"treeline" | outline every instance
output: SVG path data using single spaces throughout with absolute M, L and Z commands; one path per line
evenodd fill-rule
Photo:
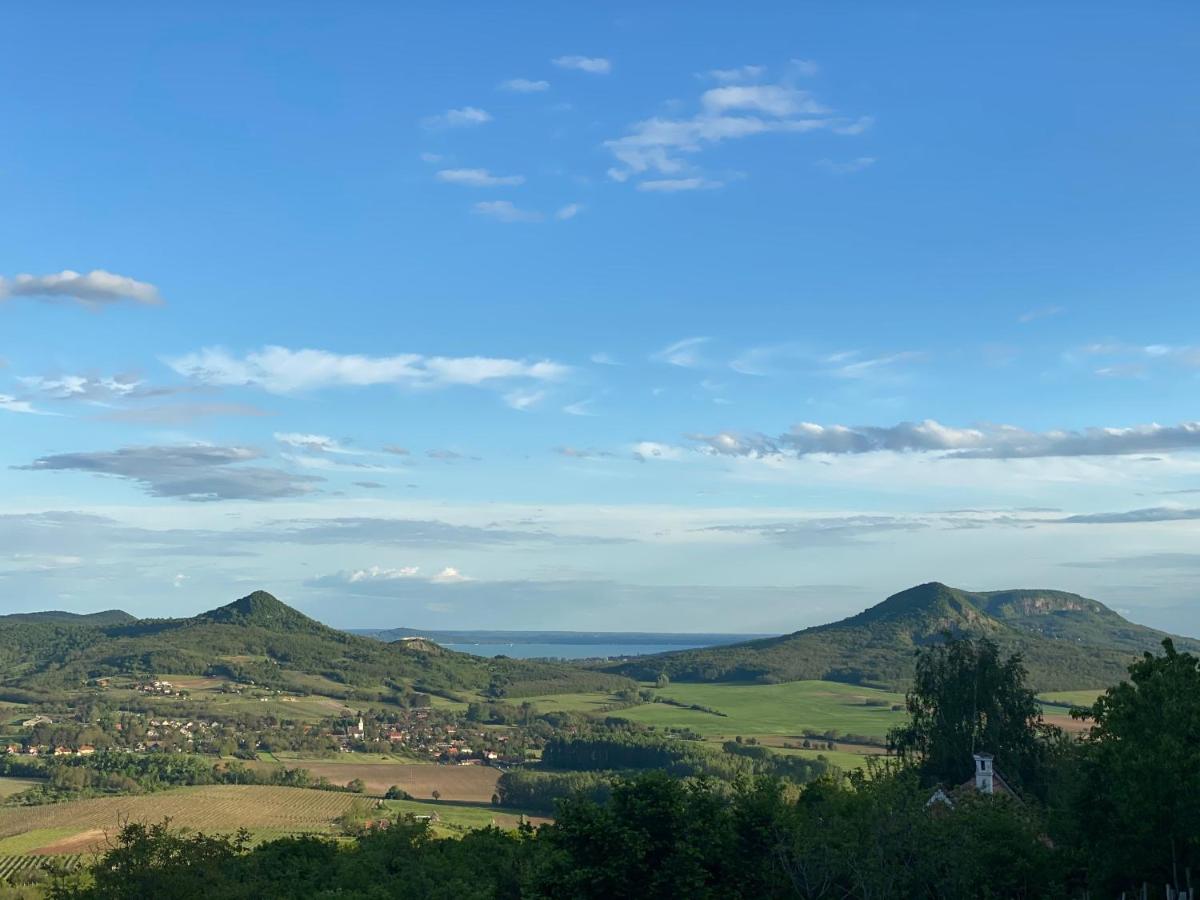
M 729 795 L 704 784 L 687 785 L 658 772 L 617 784 L 605 803 L 581 798 L 562 804 L 555 824 L 508 833 L 484 828 L 457 840 L 435 840 L 426 827 L 409 821 L 361 833 L 349 842 L 317 837 L 287 838 L 251 847 L 247 838 L 179 834 L 160 827 L 130 825 L 85 879 L 61 882 L 50 895 L 58 900 L 118 900 L 153 897 L 247 900 L 251 898 L 419 898 L 433 900 L 544 898 L 674 900 L 759 900 L 763 898 L 1060 897 L 1068 881 L 1041 835 L 1042 823 L 1015 803 L 966 802 L 951 816 L 931 815 L 925 805 L 927 794 L 912 773 L 842 784 L 822 780 L 804 792 L 799 802 L 790 802 L 778 786 L 765 780 Z
M 186 786 L 225 784 L 286 786 L 361 793 L 365 791 L 363 781 L 356 779 L 344 785 L 334 783 L 303 768 L 252 769 L 239 762 L 213 764 L 198 756 L 189 754 L 138 754 L 107 752 L 89 757 L 54 759 L 41 763 L 0 760 L 0 774 L 42 779 L 41 784 L 7 798 L 7 805 L 38 805 L 110 794 L 138 794 Z
M 779 754 L 765 747 L 729 742 L 720 750 L 705 745 L 638 730 L 614 728 L 601 734 L 572 738 L 556 737 L 545 743 L 540 766 L 505 772 L 497 782 L 497 803 L 507 807 L 552 813 L 561 800 L 580 795 L 600 803 L 609 798 L 616 783 L 635 773 L 650 770 L 660 771 L 676 779 L 707 779 L 715 790 L 728 790 L 734 783 L 765 775 L 798 785 L 807 783 L 831 771 L 826 759 Z

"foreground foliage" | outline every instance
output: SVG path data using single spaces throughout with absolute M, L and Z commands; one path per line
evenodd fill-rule
M 800 789 L 770 777 L 741 778 L 732 786 L 703 776 L 680 779 L 658 770 L 614 781 L 603 796 L 578 794 L 559 803 L 556 822 L 536 828 L 472 830 L 461 840 L 437 840 L 427 825 L 411 820 L 360 823 L 349 840 L 320 837 L 288 838 L 250 847 L 246 833 L 227 837 L 180 833 L 162 825 L 129 824 L 115 845 L 85 876 L 64 876 L 50 890 L 58 900 L 158 897 L 246 900 L 253 898 L 560 898 L 698 898 L 708 900 L 750 898 L 1047 898 L 1132 895 L 1163 896 L 1163 885 L 1183 887 L 1200 875 L 1200 829 L 1195 800 L 1200 792 L 1200 660 L 1167 642 L 1164 655 L 1148 655 L 1130 668 L 1130 680 L 1106 692 L 1090 711 L 1094 726 L 1084 740 L 1071 744 L 1046 731 L 1026 706 L 1020 658 L 1000 659 L 992 645 L 968 642 L 924 653 L 918 663 L 925 675 L 909 700 L 926 706 L 926 722 L 911 736 L 920 750 L 846 777 L 828 774 Z M 930 803 L 932 783 L 961 774 L 945 748 L 981 735 L 1006 743 L 1040 792 L 985 795 L 966 789 L 951 791 L 953 804 Z M 607 740 L 556 745 L 554 752 L 567 764 L 660 759 L 654 746 Z M 1001 731 L 991 732 L 986 717 L 955 724 L 970 685 L 987 683 L 1000 694 Z

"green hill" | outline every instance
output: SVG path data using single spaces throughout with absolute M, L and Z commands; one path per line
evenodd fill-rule
M 494 696 L 515 696 L 597 689 L 610 690 L 629 685 L 625 678 L 554 663 L 483 658 L 447 650 L 420 640 L 390 644 L 332 629 L 306 616 L 261 590 L 226 605 L 187 619 L 127 619 L 109 624 L 51 618 L 17 622 L 0 629 L 0 688 L 33 696 L 77 689 L 93 679 L 121 675 L 143 676 L 162 673 L 207 675 L 306 693 L 317 675 L 323 684 L 335 683 L 343 693 L 376 696 L 412 689 L 444 693 L 486 692 Z
M 49 611 L 0 615 L 0 626 L 35 623 L 51 623 L 85 625 L 93 626 L 123 624 L 135 621 L 135 617 L 125 611 L 113 609 L 94 613 L 84 614 L 61 611 Z
M 950 635 L 987 636 L 1008 652 L 1022 652 L 1033 684 L 1039 691 L 1106 687 L 1122 679 L 1129 661 L 1142 651 L 1159 649 L 1165 633 L 1130 622 L 1098 602 L 1073 594 L 1052 590 L 963 591 L 934 582 L 905 590 L 848 619 L 776 637 L 725 646 L 679 651 L 634 659 L 606 666 L 602 670 L 648 680 L 663 672 L 675 681 L 708 682 L 770 682 L 823 679 L 904 690 L 912 678 L 915 649 Z M 1200 652 L 1200 642 L 1185 638 L 1175 638 L 1177 647 Z

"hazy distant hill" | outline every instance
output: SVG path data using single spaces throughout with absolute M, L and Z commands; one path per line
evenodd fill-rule
M 1104 687 L 1121 679 L 1130 660 L 1142 651 L 1158 649 L 1166 633 L 1132 623 L 1099 602 L 1065 592 L 1046 590 L 1013 590 L 976 593 L 956 589 L 934 582 L 903 591 L 851 618 L 781 636 L 724 646 L 658 654 L 608 666 L 602 669 L 648 680 L 662 672 L 679 681 L 782 681 L 820 679 L 905 688 L 911 679 L 915 648 L 941 639 L 944 634 L 988 636 L 1007 650 L 1023 653 L 1033 684 L 1041 690 Z M 1177 648 L 1200 651 L 1200 642 L 1176 637 Z
M 120 622 L 94 624 L 80 619 L 36 618 L 0 627 L 0 686 L 44 693 L 77 688 L 94 678 L 121 674 L 207 674 L 296 690 L 359 692 L 364 697 L 411 688 L 442 691 L 490 691 L 510 696 L 625 686 L 626 679 L 548 662 L 484 659 L 419 641 L 384 642 L 332 629 L 306 616 L 261 590 L 226 605 L 187 619 L 138 620 L 125 616 Z

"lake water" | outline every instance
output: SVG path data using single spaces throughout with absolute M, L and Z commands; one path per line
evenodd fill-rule
M 575 643 L 515 643 L 509 644 L 485 643 L 443 643 L 448 649 L 481 656 L 492 657 L 499 655 L 522 659 L 541 658 L 576 659 L 642 655 L 694 648 L 707 644 L 665 644 Z

